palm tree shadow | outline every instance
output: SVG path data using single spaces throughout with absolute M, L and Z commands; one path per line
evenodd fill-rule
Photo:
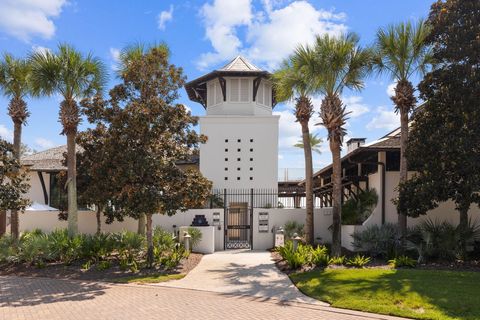
M 108 287 L 103 284 L 91 282 L 87 282 L 72 280 L 65 280 L 41 278 L 13 277 L 10 276 L 6 277 L 0 277 L 0 308 L 9 306 L 11 307 L 30 306 L 68 301 L 80 301 L 93 299 L 101 295 L 105 294 L 105 291 Z

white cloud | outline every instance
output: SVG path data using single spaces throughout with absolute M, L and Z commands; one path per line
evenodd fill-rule
M 211 4 L 205 4 L 201 10 L 201 15 L 204 20 L 206 32 L 206 37 L 210 42 L 214 51 L 202 54 L 198 63 L 199 69 L 205 69 L 213 64 L 229 59 L 240 53 L 245 55 L 257 63 L 266 65 L 272 69 L 276 67 L 280 61 L 288 56 L 296 46 L 313 42 L 316 34 L 329 34 L 336 35 L 345 32 L 347 28 L 342 22 L 345 18 L 345 14 L 341 13 L 337 14 L 323 9 L 317 9 L 306 1 L 295 1 L 285 6 L 283 1 L 273 0 L 262 0 L 262 9 L 254 13 L 251 0 L 232 1 L 228 0 L 216 0 Z M 241 28 L 245 28 L 245 38 L 243 42 L 238 35 Z
M 363 115 L 369 112 L 370 111 L 369 107 L 365 104 L 362 102 L 363 98 L 360 96 L 350 96 L 348 97 L 342 97 L 343 102 L 346 107 L 346 112 L 352 112 L 347 116 L 350 118 L 355 118 Z
M 0 137 L 5 140 L 11 142 L 13 141 L 13 132 L 4 125 L 0 124 Z
M 395 94 L 395 88 L 397 84 L 397 82 L 396 81 L 388 85 L 386 92 L 387 93 L 389 97 L 393 97 Z
M 118 48 L 114 48 L 112 47 L 109 49 L 110 53 L 111 59 L 116 62 L 119 62 L 120 60 L 120 50 Z
M 67 4 L 67 0 L 4 0 L 0 2 L 0 29 L 7 34 L 28 42 L 34 36 L 39 36 L 48 39 L 52 38 L 55 33 L 55 25 L 52 19 L 59 16 L 63 7 Z
M 167 22 L 172 20 L 173 18 L 173 5 L 170 5 L 169 10 L 162 11 L 157 17 L 158 27 L 161 30 L 165 30 Z
M 33 52 L 37 53 L 44 54 L 48 52 L 51 52 L 51 49 L 46 47 L 33 45 L 32 48 Z
M 385 107 L 379 107 L 376 112 L 378 112 L 367 125 L 366 128 L 369 130 L 379 129 L 383 129 L 392 130 L 398 128 L 400 125 L 400 120 L 399 115 L 395 113 L 393 108 L 388 109 Z
M 47 149 L 55 147 L 56 145 L 53 141 L 43 138 L 40 137 L 35 139 L 35 144 L 42 149 Z
M 237 27 L 249 25 L 253 18 L 251 4 L 251 0 L 214 0 L 213 4 L 207 3 L 202 6 L 200 14 L 204 21 L 206 38 L 211 42 L 214 52 L 202 54 L 198 63 L 199 69 L 204 69 L 216 62 L 232 58 L 239 52 L 242 46 L 241 40 L 237 37 Z

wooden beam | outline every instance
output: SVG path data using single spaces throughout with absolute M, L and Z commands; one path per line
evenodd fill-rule
M 223 100 L 224 101 L 226 101 L 226 81 L 223 77 L 219 77 L 219 82 L 222 90 Z
M 253 80 L 253 100 L 255 103 L 256 99 L 257 93 L 262 78 L 260 77 L 258 77 Z
M 48 195 L 45 184 L 43 177 L 43 175 L 41 171 L 37 171 L 37 173 L 39 177 L 43 192 L 44 197 L 44 201 L 46 205 L 49 205 L 49 200 Z

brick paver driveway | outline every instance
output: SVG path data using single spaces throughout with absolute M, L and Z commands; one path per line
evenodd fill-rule
M 369 319 L 396 319 L 391 317 L 368 314 L 322 306 L 298 303 L 288 303 L 272 300 L 264 301 L 257 297 L 238 296 L 195 290 L 152 286 L 112 284 L 53 279 L 4 276 L 0 278 L 0 320 L 18 320 L 23 319 L 60 320 L 97 320 L 110 319 L 119 320 L 126 319 L 130 320 L 139 319 L 143 320 L 152 319 L 223 319 L 228 320 L 243 319 L 318 319 L 350 320 Z

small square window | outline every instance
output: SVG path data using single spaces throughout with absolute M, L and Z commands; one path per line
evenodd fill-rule
M 225 171 L 228 171 L 228 168 L 225 168 Z
M 240 180 L 240 177 L 237 177 L 237 180 Z
M 225 139 L 225 143 L 228 143 L 230 141 L 227 139 Z
M 228 152 L 228 148 L 225 148 L 225 152 Z
M 253 167 L 250 167 L 250 171 L 253 171 Z
M 250 148 L 250 152 L 253 152 L 253 148 Z
M 252 144 L 254 140 L 252 139 L 250 139 L 250 141 Z
M 237 171 L 240 171 L 242 169 L 239 167 L 237 167 Z
M 225 158 L 225 161 L 228 161 L 228 158 Z
M 241 158 L 237 158 L 237 161 L 241 161 Z
M 241 139 L 238 139 L 237 142 L 240 143 L 241 141 Z
M 250 161 L 253 161 L 253 158 L 250 158 Z
M 253 177 L 248 178 L 251 180 L 253 180 Z
M 241 149 L 239 148 L 238 147 L 237 152 L 241 152 Z
M 228 180 L 228 177 L 225 177 L 224 180 Z

